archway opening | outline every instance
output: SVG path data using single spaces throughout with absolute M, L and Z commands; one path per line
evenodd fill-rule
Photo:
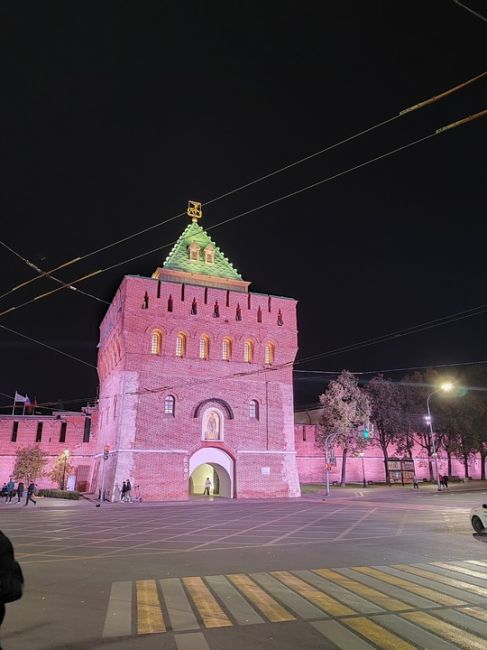
M 221 449 L 213 447 L 203 447 L 195 452 L 189 459 L 189 495 L 203 495 L 205 486 L 204 483 L 208 477 L 212 483 L 212 487 L 211 494 L 215 493 L 219 497 L 234 498 L 234 485 L 233 480 L 235 467 L 234 466 L 234 461 L 230 455 Z
M 210 492 L 210 496 L 232 498 L 232 481 L 226 469 L 217 463 L 211 462 L 209 463 L 203 463 L 197 466 L 190 475 L 189 484 L 189 492 L 191 496 L 205 496 L 205 487 L 207 479 L 211 481 Z

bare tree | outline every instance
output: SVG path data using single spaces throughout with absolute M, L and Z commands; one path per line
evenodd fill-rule
M 386 483 L 390 485 L 390 478 L 388 462 L 389 458 L 388 447 L 394 443 L 400 449 L 408 449 L 410 445 L 410 440 L 407 434 L 407 422 L 404 416 L 405 401 L 403 392 L 398 384 L 386 379 L 382 375 L 378 375 L 369 382 L 366 390 L 369 398 L 371 410 L 371 419 L 374 425 L 374 441 L 382 450 L 384 461 Z
M 330 381 L 326 390 L 320 397 L 320 401 L 323 407 L 323 414 L 320 427 L 317 433 L 317 443 L 324 448 L 326 437 L 331 433 L 337 434 L 336 441 L 343 449 L 342 462 L 341 485 L 345 485 L 346 479 L 346 460 L 348 451 L 360 449 L 367 443 L 356 435 L 357 427 L 368 424 L 370 415 L 370 407 L 367 395 L 359 386 L 356 377 L 348 371 L 343 370 L 335 380 Z

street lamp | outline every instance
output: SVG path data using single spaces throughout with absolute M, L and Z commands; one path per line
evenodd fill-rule
M 65 488 L 65 482 L 66 466 L 67 460 L 69 456 L 69 450 L 65 449 L 63 453 L 64 458 L 63 475 L 62 484 L 62 488 L 60 489 L 64 490 Z
M 363 483 L 363 487 L 366 488 L 367 486 L 365 477 L 364 460 L 364 452 L 359 452 L 359 456 L 361 457 L 362 467 Z
M 427 411 L 428 415 L 424 418 L 426 422 L 429 426 L 430 434 L 430 441 L 432 453 L 434 460 L 438 491 L 440 491 L 441 487 L 438 466 L 438 455 L 436 449 L 433 432 L 431 415 L 429 403 L 432 396 L 438 393 L 443 392 L 449 393 L 454 387 L 454 384 L 451 382 L 443 382 L 439 387 L 439 388 L 431 392 L 427 397 Z

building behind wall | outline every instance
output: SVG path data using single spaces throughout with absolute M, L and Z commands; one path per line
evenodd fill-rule
M 212 480 L 214 492 L 227 497 L 287 497 L 300 495 L 294 445 L 292 365 L 297 349 L 296 300 L 249 292 L 249 283 L 244 280 L 193 217 L 164 263 L 149 277 L 125 276 L 101 324 L 98 365 L 100 383 L 98 453 L 94 460 L 92 491 L 96 492 L 100 484 L 103 446 L 109 445 L 110 453 L 105 465 L 105 485 L 110 496 L 116 498 L 123 481 L 129 478 L 144 500 L 185 500 L 193 493 L 203 493 L 205 478 Z

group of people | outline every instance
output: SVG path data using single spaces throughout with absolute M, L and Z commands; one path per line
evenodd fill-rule
M 19 481 L 16 487 L 12 477 L 10 477 L 8 482 L 4 483 L 2 489 L 2 495 L 5 495 L 5 499 L 6 503 L 11 503 L 14 499 L 16 495 L 18 504 L 23 497 L 25 491 L 26 493 L 26 500 L 24 505 L 27 506 L 30 500 L 33 504 L 37 504 L 33 497 L 36 490 L 36 486 L 34 482 L 30 482 L 26 491 L 25 489 L 25 485 L 23 481 Z
M 131 484 L 130 479 L 125 480 L 127 481 L 123 481 L 121 492 L 120 500 L 123 502 L 131 502 L 132 498 L 131 492 L 132 488 Z
M 439 479 L 440 489 L 444 488 L 447 489 L 448 487 L 448 475 L 444 475 L 439 477 Z M 413 486 L 415 489 L 419 489 L 419 482 L 416 476 L 414 476 L 413 479 Z

